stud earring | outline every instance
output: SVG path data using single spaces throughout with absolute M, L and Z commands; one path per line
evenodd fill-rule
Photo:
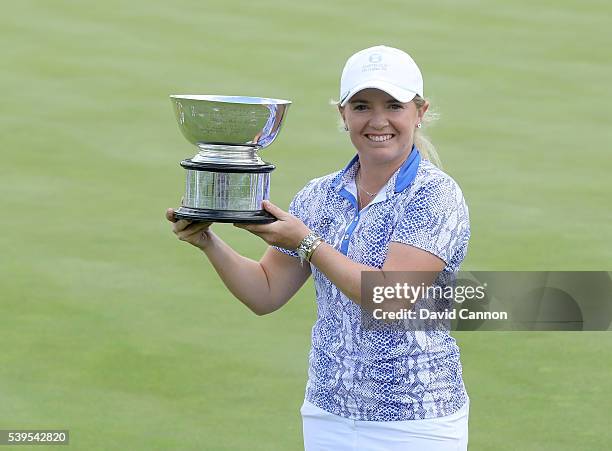
M 421 128 L 422 126 L 423 125 L 419 122 L 417 125 L 417 128 Z
M 347 125 L 345 123 L 344 125 L 344 129 L 345 131 L 349 131 L 349 129 Z

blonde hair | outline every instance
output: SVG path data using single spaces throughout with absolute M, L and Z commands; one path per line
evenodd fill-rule
M 428 136 L 427 137 L 421 128 L 416 128 L 414 136 L 414 144 L 419 150 L 421 156 L 440 168 L 443 168 L 435 146 L 431 142 Z M 439 114 L 432 112 L 428 109 L 423 117 L 422 123 L 422 127 L 431 124 L 439 118 Z M 427 101 L 418 95 L 416 95 L 412 101 L 414 102 L 419 111 L 425 104 Z
M 436 149 L 426 134 L 422 131 L 424 127 L 433 123 L 439 118 L 439 114 L 431 111 L 430 107 L 423 117 L 422 124 L 422 128 L 416 128 L 414 136 L 414 145 L 418 148 L 422 158 L 426 159 L 438 167 L 442 169 L 442 164 Z M 415 104 L 418 110 L 422 109 L 427 101 L 418 95 L 416 95 L 412 100 Z M 344 130 L 345 125 L 341 118 L 339 118 L 338 126 L 339 130 Z M 334 100 L 330 100 L 330 105 L 337 107 L 339 106 L 339 101 Z

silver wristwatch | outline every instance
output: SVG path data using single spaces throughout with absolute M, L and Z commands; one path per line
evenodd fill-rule
M 296 251 L 302 263 L 305 260 L 310 261 L 310 260 L 315 249 L 320 245 L 323 240 L 321 237 L 314 232 L 310 232 L 300 243 Z

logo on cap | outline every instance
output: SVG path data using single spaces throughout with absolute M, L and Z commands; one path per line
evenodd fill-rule
M 378 53 L 373 53 L 375 54 L 370 55 L 369 60 L 370 63 L 379 63 L 381 60 L 382 62 L 382 55 Z

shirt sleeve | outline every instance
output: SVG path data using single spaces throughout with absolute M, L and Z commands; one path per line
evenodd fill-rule
M 396 224 L 390 240 L 422 249 L 440 258 L 448 265 L 458 252 L 466 253 L 470 232 L 468 210 L 461 189 L 451 177 L 432 181 L 419 188 L 415 195 L 398 206 Z

